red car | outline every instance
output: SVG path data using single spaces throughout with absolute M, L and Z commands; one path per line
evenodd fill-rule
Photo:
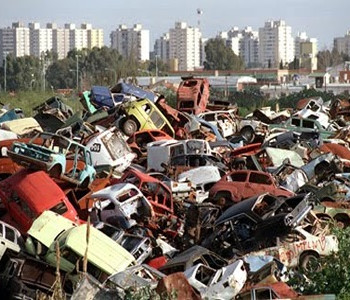
M 294 193 L 286 189 L 277 186 L 274 178 L 269 173 L 249 170 L 240 170 L 231 172 L 223 176 L 209 191 L 209 198 L 221 205 L 226 206 L 230 205 L 234 202 L 238 202 L 247 198 L 264 193 L 270 193 L 275 196 L 288 197 L 294 196 Z
M 0 198 L 8 213 L 6 217 L 7 221 L 11 223 L 17 227 L 21 233 L 25 234 L 31 226 L 33 221 L 43 212 L 46 210 L 50 210 L 63 216 L 75 222 L 79 220 L 78 215 L 74 207 L 68 200 L 64 193 L 54 181 L 43 171 L 32 172 L 28 170 L 24 169 L 0 182 Z
M 183 81 L 181 82 L 177 91 L 177 109 L 183 112 L 192 113 L 196 115 L 205 111 L 208 103 L 209 97 L 209 83 L 208 79 L 204 78 L 198 78 L 188 77 L 183 79 Z

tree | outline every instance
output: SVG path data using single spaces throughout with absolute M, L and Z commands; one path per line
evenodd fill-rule
M 283 70 L 282 69 L 284 68 L 283 61 L 282 59 L 280 62 L 279 69 Z
M 219 38 L 210 39 L 205 46 L 206 60 L 204 63 L 204 68 L 207 70 L 239 70 L 243 69 L 244 65 L 242 59 L 233 52 L 231 48 L 230 48 L 225 45 L 223 40 Z
M 291 70 L 298 70 L 300 67 L 300 60 L 295 56 L 292 62 L 288 64 L 288 69 Z

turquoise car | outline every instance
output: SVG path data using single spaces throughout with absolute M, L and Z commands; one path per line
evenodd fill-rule
M 43 170 L 47 172 L 53 177 L 65 180 L 84 188 L 88 187 L 95 178 L 96 172 L 92 162 L 90 150 L 78 143 L 65 137 L 56 134 L 48 133 L 42 133 L 30 140 L 28 143 L 14 142 L 10 150 L 8 150 L 8 156 L 19 165 L 38 170 Z M 42 143 L 38 145 L 31 142 L 38 137 L 42 139 Z

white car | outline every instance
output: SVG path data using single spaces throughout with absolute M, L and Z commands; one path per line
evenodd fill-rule
M 0 260 L 6 251 L 12 251 L 18 254 L 21 250 L 21 246 L 19 245 L 23 244 L 23 241 L 20 232 L 15 228 L 8 224 L 2 221 L 0 221 Z
M 218 270 L 213 269 L 201 263 L 194 266 L 185 271 L 184 274 L 193 288 L 199 291 L 203 299 L 233 299 L 242 289 L 247 279 L 247 272 L 245 268 L 243 260 L 238 260 L 233 263 Z
M 250 253 L 249 255 L 270 255 L 281 261 L 286 267 L 295 267 L 299 266 L 305 269 L 308 269 L 310 261 L 317 259 L 321 256 L 326 256 L 330 255 L 334 252 L 338 252 L 338 241 L 335 235 L 326 235 L 322 234 L 318 236 L 309 233 L 301 226 L 295 228 L 289 239 L 279 243 L 277 246 L 269 248 L 259 251 Z

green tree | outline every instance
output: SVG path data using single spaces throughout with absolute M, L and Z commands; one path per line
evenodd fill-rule
M 204 68 L 207 70 L 239 70 L 243 69 L 244 65 L 242 59 L 233 52 L 231 48 L 230 48 L 225 45 L 223 40 L 219 38 L 210 39 L 205 46 L 206 60 L 204 63 Z
M 279 69 L 282 69 L 280 70 L 284 69 L 283 60 L 281 60 L 279 65 Z

